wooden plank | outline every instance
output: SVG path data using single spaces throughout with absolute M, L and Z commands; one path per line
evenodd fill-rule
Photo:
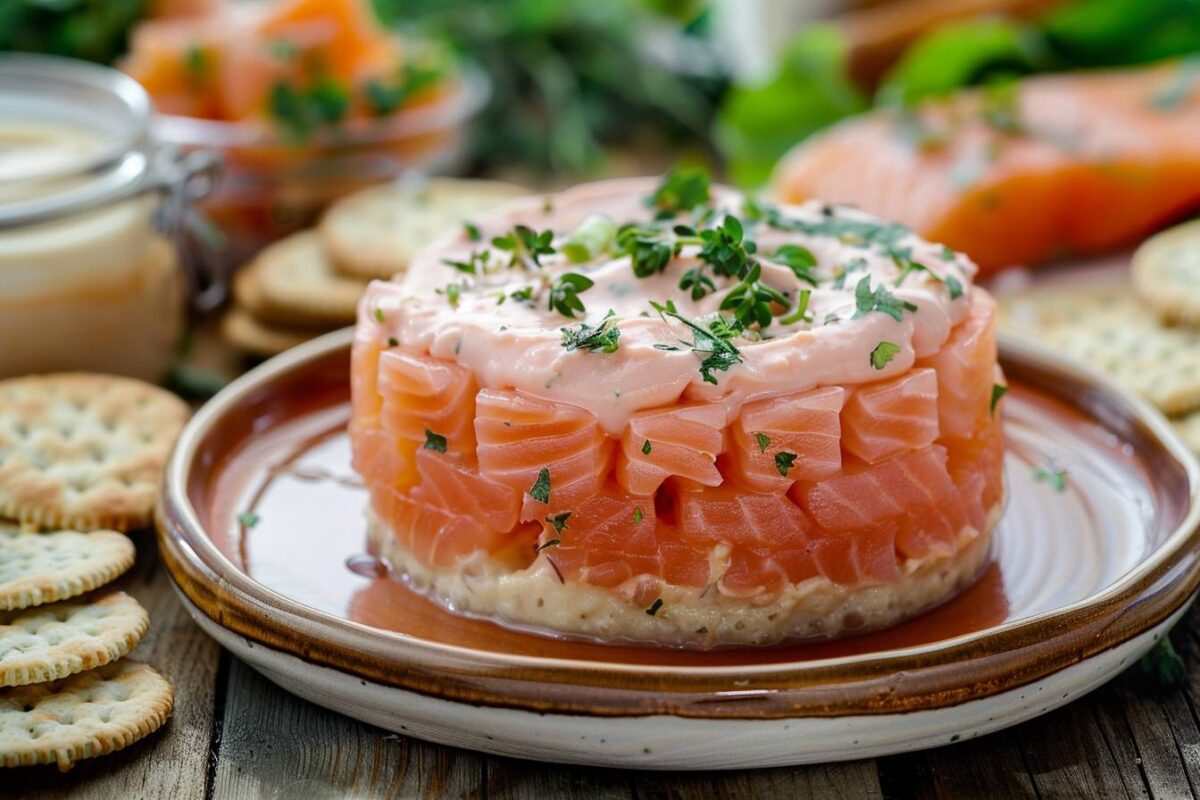
M 480 795 L 490 800 L 541 800 L 551 798 L 559 800 L 629 800 L 632 796 L 629 773 L 620 770 L 567 766 L 488 756 L 486 763 L 486 778 L 484 790 Z
M 110 756 L 82 761 L 70 772 L 61 775 L 54 767 L 6 770 L 0 785 L 6 793 L 29 800 L 69 797 L 84 800 L 115 800 L 119 798 L 144 798 L 148 800 L 176 800 L 204 798 L 213 730 L 213 715 L 219 648 L 188 618 L 158 560 L 156 546 L 149 531 L 132 535 L 138 551 L 137 564 L 116 585 L 134 595 L 147 609 L 151 622 L 150 633 L 131 657 L 152 664 L 170 678 L 176 690 L 175 713 L 164 729 L 126 750 Z
M 1038 791 L 1017 742 L 1021 728 L 1012 731 L 1004 731 L 957 744 L 931 750 L 898 755 L 879 760 L 879 773 L 884 796 L 891 798 L 952 798 L 956 800 L 974 798 L 1038 798 Z
M 1020 726 L 1014 730 L 1038 793 L 1044 797 L 1083 797 L 1128 798 L 1145 796 L 1145 790 L 1136 756 L 1123 761 L 1117 757 L 1117 749 L 1110 746 L 1097 717 L 1097 706 L 1107 703 L 1115 707 L 1115 699 L 1108 699 L 1103 692 Z M 1126 751 L 1132 753 L 1132 741 L 1128 740 Z
M 456 798 L 478 795 L 483 776 L 482 755 L 433 745 L 366 725 L 301 700 L 274 686 L 239 660 L 231 657 L 212 796 L 215 800 L 253 798 L 390 798 L 395 797 Z
M 754 797 L 809 798 L 816 800 L 838 800 L 854 798 L 883 798 L 875 761 L 857 761 L 848 763 L 734 772 L 687 773 L 635 773 L 634 787 L 637 800 L 684 800 L 706 798 L 727 798 L 731 800 Z

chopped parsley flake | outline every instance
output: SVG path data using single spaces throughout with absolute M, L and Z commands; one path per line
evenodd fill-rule
M 646 455 L 651 454 L 652 450 L 652 446 L 649 439 L 645 439 L 643 444 L 641 448 L 641 452 Z
M 548 308 L 571 318 L 575 318 L 577 312 L 586 313 L 585 305 L 577 294 L 591 288 L 595 284 L 590 278 L 578 273 L 569 272 L 561 274 L 550 290 Z
M 1003 396 L 1008 393 L 1009 387 L 995 383 L 992 388 L 990 403 L 990 413 L 994 416 L 998 403 Z
M 765 453 L 771 442 L 770 437 L 764 433 L 757 432 L 753 435 L 761 453 Z
M 486 267 L 490 261 L 491 251 L 487 250 L 477 250 L 472 252 L 466 261 L 460 261 L 449 259 L 443 259 L 442 263 L 466 274 L 475 275 L 481 274 L 486 271 Z
M 561 544 L 561 540 L 556 538 L 548 540 L 535 548 L 535 552 L 540 552 L 548 548 L 556 546 Z
M 376 307 L 373 313 L 375 318 L 377 322 L 382 323 L 386 322 L 386 319 L 384 313 L 380 307 Z
M 533 298 L 534 290 L 532 286 L 527 286 L 510 293 L 510 297 L 515 300 L 523 302 L 531 302 Z
M 780 475 L 786 478 L 790 470 L 794 465 L 797 455 L 790 452 L 782 451 L 775 454 L 774 460 L 776 468 Z
M 566 511 L 554 516 L 547 516 L 546 521 L 554 527 L 556 533 L 561 534 L 563 530 L 568 527 L 567 522 L 572 512 Z
M 636 507 L 633 514 L 633 521 L 635 525 L 640 524 L 644 518 L 642 510 L 640 506 Z
M 853 317 L 856 319 L 874 311 L 886 314 L 898 322 L 902 321 L 902 313 L 906 310 L 912 312 L 918 311 L 917 306 L 909 302 L 897 299 L 882 282 L 872 292 L 869 276 L 865 276 L 857 283 L 855 293 L 856 311 Z
M 1060 493 L 1065 492 L 1067 485 L 1067 473 L 1065 469 L 1054 467 L 1040 467 L 1034 470 L 1033 476 L 1035 481 L 1048 483 L 1056 492 Z
M 422 449 L 430 450 L 441 453 L 447 452 L 447 438 L 426 428 L 425 433 L 426 439 Z
M 672 317 L 693 331 L 692 351 L 704 357 L 699 368 L 704 381 L 716 385 L 717 378 L 712 374 L 714 370 L 727 371 L 734 365 L 742 362 L 740 351 L 729 341 L 742 330 L 737 324 L 722 317 L 713 320 L 707 328 L 678 314 L 672 301 L 668 301 L 665 305 L 651 301 L 651 306 L 663 317 Z
M 964 290 L 962 283 L 958 279 L 948 274 L 943 280 L 948 290 L 950 298 L 953 300 L 960 298 L 963 294 Z
M 257 525 L 260 520 L 259 514 L 251 511 L 239 513 L 237 517 L 239 523 L 246 528 L 252 528 Z
M 563 335 L 562 346 L 569 352 L 576 350 L 595 352 L 611 353 L 616 352 L 619 346 L 620 331 L 615 317 L 609 316 L 598 326 L 594 327 L 582 322 L 577 329 L 564 328 L 560 329 Z
M 880 341 L 870 354 L 870 362 L 872 367 L 877 370 L 883 370 L 886 366 L 901 349 L 897 344 L 886 341 Z
M 646 614 L 654 617 L 663 606 L 663 601 L 661 598 L 657 598 L 647 610 L 646 608 Z
M 658 216 L 662 218 L 670 218 L 683 211 L 691 211 L 709 202 L 711 178 L 704 168 L 686 168 L 676 167 L 664 175 L 660 183 L 648 200 L 648 205 L 658 210 Z
M 550 499 L 551 485 L 550 474 L 548 468 L 542 467 L 535 482 L 528 493 L 534 500 L 543 503 L 549 503 Z
M 398 346 L 399 342 L 397 338 L 393 337 L 388 337 L 387 342 L 388 347 L 394 348 Z
M 482 234 L 477 225 L 469 221 L 464 221 L 463 225 L 466 236 L 473 242 L 482 242 Z

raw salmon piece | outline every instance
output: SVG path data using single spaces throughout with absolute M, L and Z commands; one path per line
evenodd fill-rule
M 219 77 L 230 36 L 228 21 L 222 17 L 201 16 L 146 21 L 138 25 L 131 36 L 130 53 L 120 64 L 120 68 L 140 83 L 152 97 L 156 111 L 166 114 L 206 118 L 219 116 Z
M 834 583 L 851 586 L 866 583 L 886 583 L 899 578 L 899 570 L 896 541 L 900 526 L 894 522 L 856 531 L 851 534 L 823 536 L 816 538 L 810 548 L 816 569 L 819 573 Z
M 380 519 L 387 524 L 399 543 L 421 561 L 431 566 L 454 567 L 464 558 L 481 551 L 487 553 L 499 550 L 507 544 L 509 534 L 481 524 L 475 518 L 426 503 L 404 490 L 392 488 L 383 488 L 371 491 L 372 507 Z
M 382 399 L 378 387 L 379 356 L 382 349 L 379 343 L 374 337 L 364 336 L 356 336 L 351 351 L 351 404 L 353 419 L 359 424 L 376 424 L 382 404 Z
M 935 507 L 953 493 L 954 487 L 946 467 L 947 452 L 941 445 L 933 445 L 907 452 L 873 465 L 862 462 L 848 462 L 844 474 L 821 482 L 798 484 L 791 494 L 815 523 L 825 531 L 834 534 L 870 528 L 899 517 L 912 507 Z
M 374 58 L 382 47 L 394 51 L 389 33 L 380 25 L 368 0 L 285 0 L 273 4 L 257 27 L 258 38 L 264 42 L 299 39 L 311 41 L 319 33 L 322 41 L 305 49 L 305 55 L 311 59 L 318 59 L 322 70 L 327 74 L 345 80 L 353 77 L 365 54 Z
M 907 450 L 920 448 L 933 443 L 938 438 L 938 380 L 933 369 L 924 368 L 912 370 L 893 379 L 854 388 L 849 395 L 841 416 L 843 449 L 869 463 L 876 463 Z
M 393 436 L 373 426 L 352 421 L 349 427 L 352 451 L 352 467 L 363 479 L 366 485 L 373 491 L 378 487 L 395 487 L 411 483 L 414 467 L 411 453 Z
M 457 364 L 405 353 L 397 349 L 387 349 L 380 354 L 378 385 L 382 400 L 380 412 L 380 427 L 397 438 L 403 453 L 411 460 L 417 449 L 424 447 L 431 437 L 444 437 L 447 452 L 456 454 L 469 463 L 475 463 L 475 443 L 473 423 L 475 384 L 470 372 Z
M 796 480 L 814 481 L 835 475 L 841 470 L 841 426 L 839 417 L 846 392 L 840 387 L 823 387 L 811 391 L 746 403 L 731 429 L 733 443 L 727 461 L 727 474 L 742 485 L 758 491 L 785 493 Z M 781 454 L 794 454 L 796 458 L 783 476 L 777 457 Z
M 546 522 L 541 536 L 542 552 L 566 576 L 577 576 L 592 584 L 613 587 L 640 575 L 662 576 L 665 556 L 659 549 L 656 514 L 652 502 L 632 496 L 610 483 L 579 503 L 558 526 Z
M 1005 449 L 1002 423 L 997 409 L 996 417 L 988 417 L 986 423 L 976 429 L 970 438 L 945 438 L 941 441 L 948 453 L 948 468 L 954 482 L 960 487 L 977 476 L 982 481 L 980 501 L 986 512 L 1003 498 L 1003 472 Z
M 516 489 L 494 481 L 467 465 L 453 454 L 421 449 L 416 452 L 416 463 L 421 482 L 411 491 L 414 499 L 459 514 L 464 514 L 500 532 L 511 531 L 518 523 L 520 496 Z
M 624 489 L 634 495 L 651 496 L 668 476 L 672 475 L 684 477 L 703 485 L 714 486 L 721 484 L 722 477 L 715 464 L 716 457 L 723 448 L 723 430 L 725 423 L 725 408 L 718 403 L 638 412 L 632 417 L 621 438 L 616 470 L 617 480 Z
M 517 391 L 484 389 L 476 398 L 475 430 L 478 441 L 478 458 L 481 471 L 492 479 L 521 490 L 524 500 L 522 519 L 541 519 L 544 515 L 570 510 L 581 500 L 598 491 L 608 471 L 610 447 L 594 415 L 582 408 L 539 398 Z M 544 468 L 549 472 L 549 503 L 544 503 L 529 495 Z
M 850 203 L 870 213 L 905 224 L 924 237 L 969 254 L 985 273 L 1005 266 L 1038 263 L 1066 251 L 1097 252 L 1135 242 L 1154 229 L 1200 206 L 1200 94 L 1172 92 L 1188 65 L 1175 63 L 1145 68 L 1025 78 L 1018 86 L 1014 106 L 1016 127 L 1005 130 L 989 121 L 989 100 L 984 92 L 962 92 L 947 100 L 926 103 L 916 112 L 923 126 L 934 133 L 933 146 L 916 146 L 892 111 L 880 111 L 854 118 L 802 143 L 781 161 L 774 177 L 775 192 L 785 203 L 811 199 Z
M 937 375 L 937 397 L 939 430 L 942 437 L 970 437 L 977 426 L 991 414 L 990 406 L 995 377 L 997 350 L 995 331 L 995 304 L 985 292 L 976 292 L 967 318 L 953 329 L 949 338 L 936 354 L 919 362 L 917 366 L 933 368 Z

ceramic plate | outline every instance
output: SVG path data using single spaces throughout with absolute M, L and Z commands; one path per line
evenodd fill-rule
M 1136 660 L 1182 613 L 1200 580 L 1196 463 L 1158 414 L 1094 376 L 1027 345 L 1005 340 L 1000 357 L 1012 387 L 1006 403 L 1008 506 L 995 538 L 993 562 L 978 585 L 945 605 L 895 629 L 833 642 L 702 652 L 600 644 L 543 637 L 453 615 L 384 575 L 385 566 L 364 553 L 366 493 L 348 465 L 349 330 L 328 335 L 269 362 L 232 384 L 193 418 L 173 455 L 160 504 L 159 531 L 164 560 L 194 618 L 207 632 L 270 679 L 309 700 L 386 728 L 453 745 L 543 760 L 645 768 L 737 768 L 858 758 L 938 745 L 1011 725 L 1068 702 L 1102 683 Z M 1039 476 L 1039 468 L 1065 468 L 1068 477 L 1064 492 Z

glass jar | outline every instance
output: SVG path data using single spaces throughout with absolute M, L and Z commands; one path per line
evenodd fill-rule
M 150 101 L 139 85 L 118 71 L 75 60 L 35 55 L 0 55 L 0 343 L 0 377 L 58 370 L 90 370 L 158 380 L 167 372 L 186 324 L 187 302 L 200 277 L 187 269 L 176 243 L 192 202 L 205 192 L 216 164 L 202 153 L 181 157 L 150 143 Z

